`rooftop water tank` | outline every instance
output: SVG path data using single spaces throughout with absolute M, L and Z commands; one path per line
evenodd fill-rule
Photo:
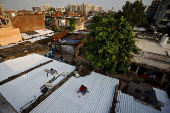
M 169 36 L 168 38 L 166 33 L 164 36 L 163 35 L 160 41 L 160 43 L 165 44 L 166 44 L 169 38 Z

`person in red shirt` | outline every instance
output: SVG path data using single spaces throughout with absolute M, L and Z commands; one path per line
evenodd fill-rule
M 78 92 L 77 93 L 81 92 L 83 96 L 84 94 L 85 96 L 86 92 L 88 92 L 90 91 L 87 91 L 87 87 L 83 85 L 80 86 L 82 87 L 80 87 Z

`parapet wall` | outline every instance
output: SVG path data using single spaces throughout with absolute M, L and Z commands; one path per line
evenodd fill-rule
M 0 31 L 0 42 L 1 46 L 3 46 L 7 45 L 11 43 L 15 43 L 21 41 L 22 41 L 22 36 L 21 38 L 20 30 L 18 28 L 14 28 L 8 27 L 10 28 L 1 28 Z
M 12 22 L 13 26 L 17 28 L 19 28 L 21 33 L 24 32 L 32 31 L 35 30 L 45 28 L 44 17 L 42 14 L 37 14 L 39 15 L 31 15 L 17 16 Z

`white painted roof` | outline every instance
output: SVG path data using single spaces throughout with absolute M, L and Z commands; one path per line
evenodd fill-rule
M 18 42 L 19 43 L 25 42 L 28 41 L 33 41 L 31 40 L 36 41 L 40 40 L 40 34 L 41 35 L 45 35 L 44 36 L 41 36 L 41 39 L 49 38 L 45 36 L 51 36 L 54 34 L 54 31 L 44 28 L 45 29 L 33 30 L 35 31 L 39 34 L 29 35 L 25 34 L 27 33 L 21 33 L 21 36 L 25 39 L 30 39 L 29 40 Z M 17 44 L 13 44 L 1 47 L 0 48 L 1 49 L 12 47 L 18 44 L 16 43 Z M 36 37 L 36 38 L 31 39 L 29 38 L 33 38 L 31 37 Z M 51 34 L 48 33 L 53 33 Z M 44 34 L 46 34 L 48 35 L 46 35 Z M 37 37 L 35 36 L 39 36 Z
M 39 33 L 39 35 L 44 35 L 49 33 L 53 33 L 54 31 L 44 28 L 44 29 L 35 30 L 35 32 Z
M 166 92 L 162 90 L 156 88 L 152 88 L 154 89 L 156 94 L 157 100 L 162 102 L 168 105 L 170 105 L 170 100 Z
M 44 85 L 44 83 L 48 82 L 51 79 L 55 76 L 57 76 L 63 72 L 67 72 L 69 73 L 73 71 L 74 71 L 75 67 L 61 62 L 55 61 L 52 62 L 47 64 L 33 70 L 28 73 L 25 74 L 5 84 L 0 86 L 0 92 L 13 107 L 19 112 L 20 112 L 20 108 L 22 107 L 29 102 L 34 99 L 35 99 L 34 96 L 37 98 L 42 94 L 40 91 L 40 87 Z M 58 74 L 52 75 L 49 73 L 47 78 L 47 72 L 43 71 L 46 69 L 50 69 L 52 68 L 56 70 L 57 70 Z M 57 79 L 57 80 L 52 83 L 54 85 L 58 83 L 65 78 L 62 76 Z
M 27 33 L 21 33 L 21 35 L 24 39 L 28 39 L 32 37 L 31 36 L 26 34 Z
M 78 78 L 72 77 L 64 84 L 58 89 L 55 91 L 43 101 L 35 108 L 30 112 L 32 113 L 79 113 L 107 113 L 109 112 L 111 107 L 116 85 L 120 84 L 118 79 L 111 78 L 94 72 L 93 71 L 90 75 L 83 77 Z M 84 96 L 83 95 L 80 99 L 78 96 L 79 95 L 77 92 L 82 84 L 86 86 L 87 86 L 89 92 Z
M 142 104 L 134 100 L 133 96 L 127 95 L 129 94 L 121 93 L 120 89 L 118 92 L 117 100 L 115 112 L 118 113 L 170 113 L 170 108 L 169 104 L 168 106 L 161 107 L 161 111 L 154 109 L 148 106 Z
M 11 76 L 15 75 L 27 70 L 40 64 L 40 63 L 44 63 L 51 60 L 50 58 L 45 57 L 41 55 L 35 54 L 36 53 L 28 55 L 27 56 L 21 57 L 14 59 L 13 59 L 0 63 L 0 81 L 4 80 Z

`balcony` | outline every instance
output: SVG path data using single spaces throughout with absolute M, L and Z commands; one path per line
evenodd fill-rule
M 170 9 L 168 9 L 167 8 L 166 13 L 170 13 Z

